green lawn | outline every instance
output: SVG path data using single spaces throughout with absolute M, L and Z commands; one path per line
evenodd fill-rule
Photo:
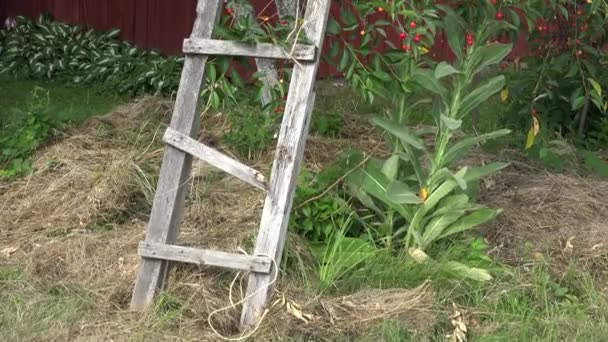
M 86 86 L 80 87 L 70 85 L 66 85 L 58 82 L 43 82 L 30 80 L 18 79 L 8 76 L 0 76 L 0 116 L 0 123 L 2 126 L 7 125 L 12 121 L 17 119 L 17 117 L 26 107 L 31 98 L 31 94 L 35 87 L 40 87 L 49 91 L 50 98 L 49 111 L 59 123 L 78 123 L 92 116 L 103 114 L 109 112 L 115 106 L 126 99 L 118 95 L 100 91 L 100 90 Z

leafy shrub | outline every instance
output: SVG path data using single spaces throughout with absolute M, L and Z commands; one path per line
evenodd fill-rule
M 228 119 L 230 126 L 230 130 L 223 137 L 223 141 L 237 152 L 241 156 L 250 159 L 254 159 L 271 146 L 274 140 L 274 136 L 278 129 L 278 125 L 280 117 L 276 115 L 267 115 L 249 106 L 240 106 L 228 112 Z
M 0 140 L 0 180 L 5 179 L 11 179 L 24 173 L 31 169 L 30 154 L 41 145 L 46 142 L 55 125 L 47 110 L 49 105 L 50 100 L 48 91 L 37 86 L 32 92 L 32 96 L 25 113 L 19 117 L 21 120 L 8 125 L 1 131 Z
M 127 42 L 116 40 L 121 31 L 115 29 L 108 32 L 100 32 L 74 25 L 54 22 L 47 16 L 40 16 L 35 22 L 23 17 L 18 17 L 16 27 L 8 31 L 4 30 L 0 31 L 0 73 L 13 73 L 28 78 L 60 80 L 77 84 L 97 85 L 123 93 L 133 95 L 148 93 L 171 94 L 177 90 L 184 61 L 184 57 L 164 57 L 157 51 L 148 51 L 142 50 Z M 211 58 L 209 65 L 208 74 L 218 75 L 207 81 L 203 93 L 209 100 L 209 104 L 216 108 L 220 106 L 220 97 L 233 96 L 233 87 L 224 76 L 229 66 L 229 58 Z
M 336 180 L 340 172 L 338 166 L 332 166 L 325 169 L 316 175 L 310 172 L 303 171 L 300 176 L 300 182 L 295 194 L 294 201 L 294 209 L 290 219 L 290 227 L 310 241 L 319 242 L 326 242 L 338 229 L 346 229 L 345 231 L 351 237 L 355 232 L 353 221 L 348 218 L 352 210 L 349 205 L 341 198 L 339 193 L 334 192 L 324 193 Z
M 339 136 L 342 130 L 343 118 L 339 114 L 335 113 L 313 113 L 310 131 L 313 133 L 321 136 L 330 137 L 335 137 Z

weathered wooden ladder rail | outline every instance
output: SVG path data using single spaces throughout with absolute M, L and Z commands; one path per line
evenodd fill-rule
M 140 261 L 131 304 L 132 309 L 142 309 L 152 303 L 157 293 L 165 287 L 170 262 L 182 262 L 221 267 L 250 272 L 241 321 L 242 329 L 255 325 L 261 317 L 269 297 L 273 292 L 273 283 L 282 254 L 286 237 L 288 221 L 314 103 L 314 83 L 318 69 L 330 4 L 330 0 L 307 0 L 303 31 L 310 45 L 298 44 L 288 51 L 272 44 L 261 43 L 252 45 L 212 39 L 213 26 L 219 21 L 223 0 L 198 0 L 196 19 L 191 37 L 184 42 L 185 61 L 171 123 L 164 136 L 166 147 L 145 240 L 139 246 Z M 296 60 L 277 144 L 275 159 L 272 168 L 270 182 L 266 181 L 261 173 L 195 140 L 199 130 L 199 97 L 204 78 L 205 65 L 209 55 L 225 55 Z M 193 156 L 202 160 L 267 193 L 255 248 L 251 256 L 177 246 L 175 245 L 191 172 Z

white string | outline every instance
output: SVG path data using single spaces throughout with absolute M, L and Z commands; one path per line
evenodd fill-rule
M 270 310 L 266 309 L 258 321 L 254 329 L 248 333 L 237 338 L 230 338 L 223 335 L 216 330 L 212 323 L 212 317 L 218 313 L 232 309 L 256 295 L 260 292 L 269 288 L 276 283 L 278 276 L 278 270 L 276 260 L 268 254 L 263 254 L 259 253 L 254 256 L 261 256 L 270 258 L 272 264 L 271 271 L 275 269 L 274 276 L 271 282 L 266 285 L 259 288 L 249 295 L 234 303 L 232 299 L 232 291 L 237 279 L 242 275 L 239 271 L 231 283 L 229 291 L 229 295 L 230 305 L 213 311 L 208 315 L 208 323 L 213 332 L 221 339 L 225 341 L 234 341 L 234 342 L 246 340 L 255 334 L 259 329 L 264 319 Z

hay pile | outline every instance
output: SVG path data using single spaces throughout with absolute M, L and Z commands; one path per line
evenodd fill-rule
M 104 117 L 93 119 L 72 131 L 55 144 L 41 150 L 35 158 L 36 173 L 16 182 L 0 184 L 0 252 L 0 264 L 26 265 L 29 272 L 39 279 L 53 283 L 72 284 L 91 292 L 96 313 L 78 328 L 65 333 L 84 340 L 112 339 L 121 341 L 145 330 L 157 338 L 166 327 L 157 321 L 165 301 L 146 314 L 127 312 L 138 260 L 137 243 L 144 238 L 146 221 L 151 207 L 163 145 L 160 140 L 171 109 L 171 103 L 148 97 L 122 107 Z M 554 252 L 590 259 L 605 256 L 608 249 L 608 182 L 569 175 L 555 175 L 541 171 L 513 167 L 493 178 L 492 185 L 481 194 L 484 204 L 505 209 L 504 213 L 486 229 L 485 235 L 498 247 L 493 251 L 503 258 L 518 257 L 518 249 L 527 241 L 533 241 L 536 250 L 548 249 Z M 313 298 L 287 269 L 287 276 L 277 286 L 286 298 L 282 305 L 275 306 L 253 340 L 281 340 L 286 336 L 300 336 L 315 340 L 326 340 L 367 330 L 390 316 L 405 322 L 414 330 L 424 330 L 434 325 L 433 296 L 430 288 L 373 290 L 339 298 Z M 259 191 L 203 164 L 197 164 L 193 175 L 179 240 L 179 244 L 234 251 L 240 248 L 251 249 L 264 199 Z M 228 292 L 234 273 L 179 264 L 170 281 L 170 293 L 186 300 L 177 323 L 170 326 L 167 337 L 189 340 L 217 340 L 207 326 L 207 317 L 214 310 L 228 305 Z M 339 139 L 310 137 L 305 154 L 305 168 L 317 170 L 333 161 L 340 152 L 350 148 L 385 151 L 382 141 L 362 120 L 349 118 L 346 123 L 350 135 Z M 218 142 L 227 128 L 225 118 L 221 114 L 204 118 L 202 132 L 204 142 L 226 152 L 230 152 Z M 215 316 L 213 322 L 224 334 L 235 334 L 240 312 L 238 308 Z M 274 152 L 270 149 L 256 163 L 249 163 L 256 169 L 268 171 Z M 293 237 L 290 242 L 290 252 L 301 254 L 301 260 L 311 260 L 304 246 Z M 285 307 L 285 303 L 294 303 L 307 318 L 306 322 Z M 479 154 L 478 159 L 493 159 Z
M 483 193 L 483 202 L 491 206 L 504 209 L 503 213 L 487 227 L 485 234 L 496 246 L 495 252 L 505 259 L 513 261 L 521 257 L 521 253 L 549 253 L 557 257 L 574 257 L 583 261 L 605 257 L 608 253 L 608 181 L 588 177 L 584 178 L 574 174 L 554 174 L 526 165 L 516 163 L 514 167 L 509 168 L 494 179 L 495 184 Z
M 90 292 L 95 313 L 78 327 L 64 333 L 85 340 L 113 339 L 122 340 L 146 330 L 158 338 L 158 306 L 145 314 L 127 312 L 138 260 L 137 245 L 144 237 L 147 218 L 151 207 L 163 146 L 161 138 L 171 110 L 171 103 L 150 96 L 121 107 L 106 116 L 93 119 L 68 132 L 55 143 L 39 151 L 35 157 L 35 172 L 24 179 L 0 185 L 0 252 L 0 265 L 25 265 L 27 273 L 42 282 L 75 286 Z M 305 324 L 282 307 L 275 307 L 254 340 L 278 340 L 289 334 L 302 334 L 328 340 L 337 333 L 356 333 L 382 321 L 385 315 L 401 318 L 413 328 L 429 326 L 433 293 L 427 288 L 363 292 L 347 298 L 313 298 L 301 291 L 302 287 L 288 277 L 278 285 L 281 290 L 289 289 L 290 298 L 314 314 L 315 320 Z M 198 164 L 191 183 L 179 239 L 179 244 L 234 251 L 240 248 L 251 249 L 264 199 L 261 192 L 202 164 Z M 228 288 L 235 274 L 222 270 L 178 265 L 170 280 L 170 292 L 186 301 L 178 323 L 167 334 L 189 340 L 217 340 L 206 324 L 209 313 L 228 304 Z M 330 162 L 340 152 L 350 148 L 367 148 L 381 144 L 357 120 L 348 120 L 349 132 L 361 132 L 354 138 L 331 139 L 311 137 L 305 157 L 306 168 L 318 169 Z M 207 143 L 227 152 L 219 142 L 226 127 L 220 114 L 203 121 L 202 135 Z M 214 324 L 224 334 L 235 334 L 240 312 L 238 308 L 214 316 Z M 253 167 L 268 171 L 274 152 L 269 149 Z M 290 243 L 296 253 L 306 254 L 306 248 L 293 237 Z

